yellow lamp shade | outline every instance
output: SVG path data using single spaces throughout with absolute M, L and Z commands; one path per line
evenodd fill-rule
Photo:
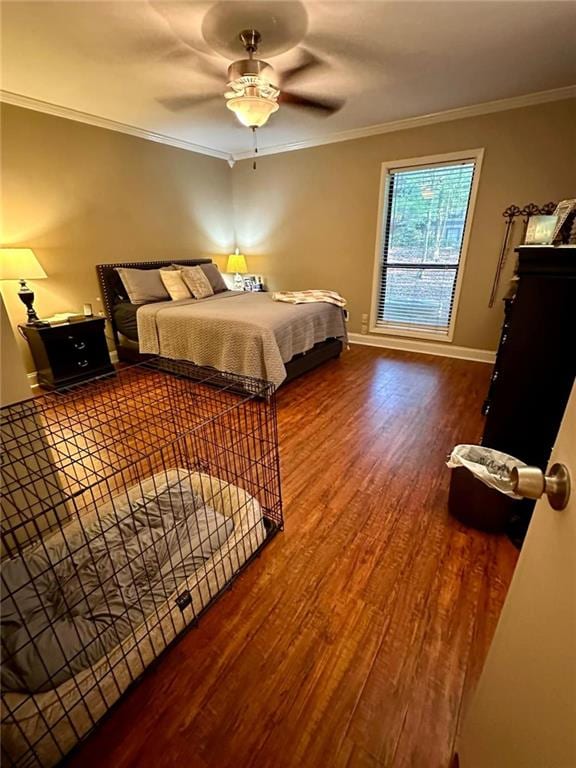
M 238 247 L 234 254 L 230 254 L 228 258 L 227 268 L 227 272 L 231 273 L 242 274 L 247 274 L 248 270 L 245 257 L 244 255 L 240 253 Z
M 34 280 L 47 278 L 46 273 L 38 261 L 32 249 L 26 248 L 0 248 L 0 280 Z

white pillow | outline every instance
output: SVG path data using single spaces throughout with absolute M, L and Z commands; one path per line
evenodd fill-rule
M 179 300 L 192 298 L 192 295 L 184 282 L 181 270 L 160 270 L 160 277 L 171 299 L 175 301 Z

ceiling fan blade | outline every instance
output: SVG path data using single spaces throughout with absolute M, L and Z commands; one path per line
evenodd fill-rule
M 342 99 L 320 99 L 310 98 L 286 91 L 282 91 L 278 99 L 281 104 L 313 110 L 317 114 L 321 114 L 325 116 L 329 116 L 339 111 L 346 101 Z
M 162 57 L 164 61 L 182 65 L 186 64 L 196 72 L 219 80 L 224 83 L 226 79 L 227 64 L 223 62 L 220 66 L 212 58 L 203 54 L 197 52 L 187 46 L 182 44 L 174 47 Z
M 158 62 L 180 66 L 186 66 L 198 73 L 214 78 L 225 81 L 228 63 L 223 59 L 217 58 L 194 48 L 186 42 L 160 34 L 155 36 L 149 35 L 131 43 L 129 50 L 129 56 L 148 62 Z M 126 51 L 122 51 L 123 55 L 126 56 Z
M 394 75 L 400 71 L 405 72 L 408 68 L 411 74 L 415 71 L 420 73 L 423 63 L 423 52 L 394 49 L 390 50 L 382 45 L 382 41 L 376 36 L 366 35 L 360 40 L 347 37 L 337 40 L 333 35 L 326 33 L 315 33 L 307 36 L 307 41 L 321 56 L 325 52 L 338 59 L 339 66 L 346 68 L 350 67 L 360 71 L 371 70 L 381 74 L 383 70 L 389 75 Z
M 316 55 L 305 49 L 300 49 L 303 54 L 302 60 L 300 64 L 285 71 L 282 75 L 282 81 L 284 84 L 288 84 L 295 79 L 297 79 L 302 75 L 326 64 L 318 57 Z
M 202 94 L 198 95 L 190 95 L 171 97 L 166 97 L 158 98 L 157 101 L 169 110 L 175 112 L 181 111 L 212 101 L 222 100 L 222 94 Z

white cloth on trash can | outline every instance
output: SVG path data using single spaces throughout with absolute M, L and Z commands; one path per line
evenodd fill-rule
M 466 467 L 472 474 L 486 485 L 514 499 L 523 498 L 514 493 L 511 477 L 512 468 L 526 467 L 525 463 L 505 453 L 482 446 L 462 444 L 454 447 L 446 463 L 449 468 Z

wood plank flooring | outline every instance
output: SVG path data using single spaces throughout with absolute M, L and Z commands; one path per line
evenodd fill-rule
M 286 527 L 230 590 L 128 695 L 70 761 L 72 766 L 228 768 L 448 768 L 461 712 L 477 680 L 518 555 L 507 539 L 467 530 L 446 515 L 449 472 L 444 466 L 445 456 L 456 442 L 477 442 L 482 430 L 481 406 L 491 369 L 483 364 L 354 346 L 348 353 L 279 391 L 279 420 Z

